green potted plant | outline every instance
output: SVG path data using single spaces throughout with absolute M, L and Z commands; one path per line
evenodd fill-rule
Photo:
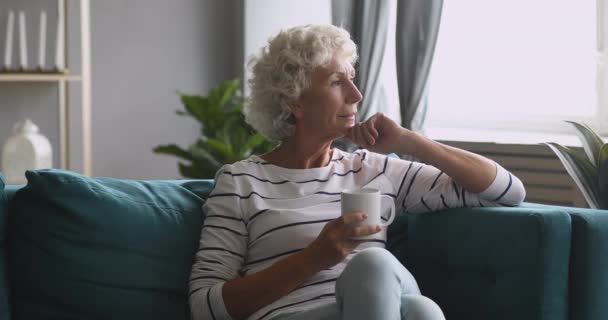
M 605 144 L 600 136 L 588 125 L 571 121 L 566 121 L 574 126 L 583 146 L 584 153 L 569 148 L 556 143 L 544 143 L 550 147 L 560 160 L 569 174 L 573 179 L 585 198 L 590 207 L 596 209 L 608 209 L 608 144 Z
M 204 179 L 213 178 L 216 172 L 222 165 L 232 163 L 246 158 L 255 153 L 263 153 L 272 149 L 274 145 L 252 129 L 245 121 L 242 113 L 244 102 L 240 89 L 240 79 L 222 81 L 215 87 L 210 90 L 207 96 L 195 95 L 189 95 L 179 92 L 180 99 L 185 110 L 177 110 L 176 113 L 181 116 L 192 117 L 201 124 L 201 133 L 197 140 L 186 149 L 174 144 L 159 145 L 152 150 L 156 153 L 175 156 L 182 160 L 178 163 L 180 175 L 187 178 Z

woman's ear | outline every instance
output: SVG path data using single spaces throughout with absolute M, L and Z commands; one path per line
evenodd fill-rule
M 303 110 L 302 105 L 298 102 L 300 101 L 293 101 L 289 104 L 289 108 L 294 118 L 297 119 L 301 118 L 303 115 Z

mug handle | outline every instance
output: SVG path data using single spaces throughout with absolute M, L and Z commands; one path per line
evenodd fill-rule
M 395 206 L 393 198 L 387 195 L 383 195 L 381 196 L 382 198 L 380 199 L 387 198 L 391 201 L 390 202 L 391 212 L 389 218 L 387 222 L 381 222 L 382 227 L 387 227 L 394 221 L 395 215 L 396 209 L 395 211 Z

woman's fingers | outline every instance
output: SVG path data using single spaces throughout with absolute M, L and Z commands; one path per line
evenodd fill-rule
M 374 144 L 375 140 L 370 132 L 368 131 L 367 126 L 365 123 L 357 123 L 353 128 L 353 134 L 354 136 L 352 140 L 356 143 L 366 148 Z
M 344 230 L 344 234 L 347 238 L 363 236 L 374 234 L 381 231 L 381 227 L 377 225 L 359 225 L 358 223 L 363 221 L 367 219 L 367 214 L 363 212 L 355 212 L 351 213 L 348 213 L 342 216 L 342 221 Z
M 373 136 L 374 140 L 378 138 L 379 134 L 375 126 L 376 124 L 376 119 L 379 117 L 372 117 L 369 122 L 368 120 L 366 123 L 366 125 L 368 129 L 372 136 Z
M 352 127 L 348 129 L 346 133 L 346 137 L 355 143 L 366 148 L 375 145 L 379 137 L 379 133 L 375 126 L 376 119 L 378 118 L 375 116 L 363 122 L 357 123 Z
M 367 125 L 362 125 L 361 127 L 362 135 L 369 146 L 376 144 L 375 143 L 375 139 L 369 129 Z
M 383 229 L 378 225 L 362 225 L 364 226 L 359 226 L 353 227 L 349 230 L 347 236 L 350 237 L 358 237 L 371 235 L 379 232 Z
M 353 213 L 349 213 L 342 215 L 341 219 L 343 224 L 345 225 L 349 225 L 358 222 L 363 221 L 367 218 L 367 214 L 363 212 L 351 212 Z

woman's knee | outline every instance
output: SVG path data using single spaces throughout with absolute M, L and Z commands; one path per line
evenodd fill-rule
M 388 268 L 393 268 L 397 266 L 401 266 L 400 262 L 388 251 L 382 248 L 373 247 L 371 248 L 367 248 L 356 254 L 349 263 L 348 266 L 353 269 L 362 269 L 365 271 L 377 270 L 378 269 L 380 270 Z
M 355 255 L 344 270 L 338 281 L 339 284 L 346 282 L 351 286 L 368 286 L 371 284 L 384 288 L 395 286 L 395 289 L 401 290 L 402 293 L 409 293 L 413 294 L 420 293 L 417 283 L 412 274 L 387 250 L 382 248 L 367 248 Z
M 364 286 L 370 283 L 375 283 L 379 284 L 390 279 L 395 279 L 396 269 L 395 262 L 390 259 L 395 259 L 389 251 L 379 248 L 367 248 L 356 254 L 348 263 L 348 264 L 342 273 L 338 282 L 345 282 L 350 283 L 351 286 L 356 286 L 357 284 Z
M 420 295 L 407 294 L 402 296 L 401 311 L 402 309 L 402 319 L 413 320 L 446 320 L 441 309 L 434 301 L 424 296 Z

